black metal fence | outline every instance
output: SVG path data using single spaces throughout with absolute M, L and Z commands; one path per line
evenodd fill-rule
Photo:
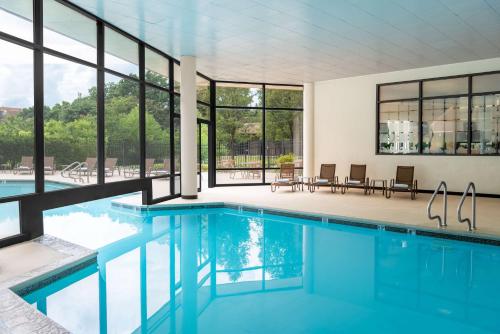
M 259 167 L 261 162 L 263 145 L 261 140 L 256 141 L 252 141 L 230 144 L 221 141 L 216 143 L 216 158 L 217 168 L 243 167 L 244 168 L 253 167 L 252 164 L 260 164 L 256 166 Z M 265 161 L 266 167 L 276 167 L 278 157 L 285 155 L 293 154 L 295 162 L 296 161 L 302 160 L 302 140 L 285 140 L 281 141 L 267 141 L 265 147 Z

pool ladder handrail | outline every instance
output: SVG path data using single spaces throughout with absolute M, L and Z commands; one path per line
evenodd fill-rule
M 457 219 L 459 223 L 462 223 L 467 222 L 468 226 L 468 231 L 471 231 L 476 230 L 476 190 L 475 185 L 473 182 L 469 182 L 460 200 L 459 204 L 457 208 Z M 468 218 L 464 218 L 462 219 L 461 211 L 466 198 L 468 196 L 469 192 L 471 192 L 472 200 L 472 221 Z
M 447 195 L 448 197 L 447 190 L 447 185 L 445 181 L 440 181 L 439 185 L 436 188 L 428 203 L 427 208 L 427 214 L 429 219 L 432 220 L 437 219 L 438 221 L 438 228 L 445 227 L 447 226 Z M 436 215 L 432 216 L 431 211 L 432 205 L 439 192 L 443 187 L 443 194 L 444 198 L 443 203 L 443 218 L 440 217 L 442 216 Z

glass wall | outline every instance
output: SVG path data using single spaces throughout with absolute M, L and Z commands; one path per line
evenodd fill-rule
M 383 84 L 377 86 L 378 92 L 377 112 L 378 126 L 377 133 L 378 139 L 377 154 L 427 154 L 450 155 L 499 155 L 499 138 L 500 72 L 483 73 L 445 78 L 418 80 L 410 82 Z
M 10 197 L 35 192 L 34 175 L 34 92 L 33 88 L 34 76 L 34 53 L 32 47 L 24 47 L 0 38 L 0 170 L 2 181 L 0 188 L 0 197 Z M 30 1 L 23 0 L 19 1 L 0 1 L 0 31 L 26 41 L 28 45 L 33 39 L 33 7 Z M 21 229 L 19 217 L 19 201 L 0 203 L 0 240 L 21 234 Z
M 216 113 L 216 150 L 217 172 L 216 176 L 217 182 L 222 184 L 231 183 L 255 183 L 262 182 L 262 109 L 239 109 L 217 108 Z
M 290 86 L 259 84 L 222 83 L 217 82 L 216 87 L 216 162 L 216 184 L 235 184 L 262 183 L 269 182 L 275 179 L 282 163 L 295 163 L 297 176 L 301 174 L 302 166 L 302 86 Z
M 169 93 L 152 87 L 146 87 L 146 159 L 152 160 L 154 164 L 152 170 L 146 170 L 147 176 L 154 175 L 168 175 L 170 172 L 170 123 L 169 100 Z
M 44 29 L 43 33 L 44 39 L 44 46 L 51 49 L 70 55 L 95 64 L 97 60 L 97 26 L 95 20 L 81 14 L 54 0 L 44 0 L 43 17 Z
M 22 39 L 31 42 L 33 41 L 33 4 L 32 0 L 18 0 L 14 1 L 10 0 L 2 0 L 0 3 L 0 31 L 5 33 Z
M 97 69 L 45 54 L 44 61 L 45 98 L 44 121 L 45 157 L 44 162 L 46 191 L 59 189 L 63 186 L 54 182 L 69 182 L 73 185 L 95 184 L 97 180 L 97 100 L 96 92 L 97 74 Z M 80 80 L 74 80 L 77 75 Z
M 90 14 L 86 14 L 70 3 L 53 0 L 28 0 L 0 1 L 0 169 L 3 181 L 0 186 L 0 247 L 16 241 L 21 229 L 29 235 L 31 226 L 20 227 L 18 206 L 27 198 L 18 196 L 38 192 L 43 199 L 44 192 L 80 188 L 70 196 L 76 202 L 81 198 L 103 195 L 82 186 L 140 178 L 140 166 L 145 165 L 145 175 L 153 180 L 153 197 L 158 199 L 180 193 L 180 131 L 178 114 L 172 118 L 171 111 L 179 112 L 179 87 L 179 65 L 166 55 Z M 210 80 L 200 75 L 199 84 L 200 116 L 206 124 L 210 126 Z M 130 183 L 107 188 L 117 195 L 130 190 Z M 208 131 L 204 128 L 205 135 L 200 143 L 207 147 L 199 152 L 208 152 Z M 42 209 L 21 205 L 30 214 Z M 146 182 L 134 183 L 138 191 L 145 188 Z M 176 177 L 171 176 L 171 163 L 175 164 Z M 105 159 L 98 159 L 102 152 Z
M 152 183 L 153 191 L 153 199 L 156 199 L 171 195 L 171 145 L 170 106 L 169 77 L 169 60 L 155 52 L 146 48 L 145 60 L 146 68 L 145 79 L 146 77 L 146 116 L 145 120 L 146 130 L 146 177 L 153 177 Z
M 109 27 L 105 27 L 105 68 L 127 75 L 134 77 L 138 77 L 139 71 L 139 53 L 138 44 Z
M 140 150 L 139 123 L 139 83 L 133 80 L 123 78 L 107 73 L 105 77 L 106 82 L 105 101 L 105 141 L 106 151 L 105 172 L 106 182 L 120 181 L 126 178 L 139 178 Z
M 2 184 L 0 197 L 12 196 L 35 192 L 34 177 L 34 113 L 33 105 L 34 101 L 33 82 L 33 51 L 27 48 L 19 46 L 9 42 L 0 40 L 0 71 L 2 80 L 0 82 L 0 172 L 4 174 L 2 178 L 10 181 Z
M 265 85 L 265 137 L 266 141 L 265 146 L 265 157 L 266 177 L 265 182 L 270 182 L 279 177 L 279 166 L 283 163 L 294 163 L 296 167 L 296 174 L 301 176 L 303 163 L 302 158 L 303 129 L 302 94 L 303 96 L 302 87 L 279 86 Z
M 146 82 L 168 89 L 169 89 L 169 82 L 170 78 L 169 71 L 169 60 L 163 56 L 153 51 L 146 47 L 145 50 L 145 78 Z

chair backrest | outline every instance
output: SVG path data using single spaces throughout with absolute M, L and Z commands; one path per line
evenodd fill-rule
M 44 166 L 47 167 L 53 167 L 54 165 L 54 157 L 52 156 L 45 156 L 44 159 Z
M 155 159 L 153 158 L 149 158 L 151 159 L 146 159 L 145 164 L 145 168 L 146 172 L 150 172 L 152 169 L 154 165 Z
M 292 163 L 285 163 L 280 165 L 280 178 L 285 178 L 294 179 L 295 165 Z
M 359 181 L 364 182 L 366 178 L 366 165 L 363 165 L 351 164 L 350 171 L 350 179 Z
M 116 168 L 115 167 L 118 159 L 116 158 L 106 158 L 105 161 L 105 168 L 110 169 Z
M 24 167 L 33 167 L 33 156 L 22 156 L 20 165 Z
M 86 162 L 85 160 L 85 164 L 87 168 L 88 169 L 94 169 L 97 163 L 97 158 L 93 157 L 87 157 Z
M 396 177 L 396 183 L 403 184 L 410 186 L 413 184 L 414 178 L 414 166 L 397 166 Z
M 320 178 L 323 179 L 327 179 L 330 181 L 334 181 L 335 178 L 336 164 L 321 164 L 320 173 Z

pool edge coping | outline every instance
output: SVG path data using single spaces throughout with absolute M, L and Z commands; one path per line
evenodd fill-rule
M 236 202 L 220 201 L 197 203 L 175 203 L 171 204 L 165 203 L 153 205 L 141 205 L 112 201 L 111 205 L 116 208 L 142 212 L 149 212 L 175 210 L 182 210 L 206 208 L 223 208 L 236 209 L 251 212 L 258 212 L 263 214 L 278 215 L 301 219 L 313 220 L 331 224 L 346 225 L 364 228 L 377 229 L 406 234 L 413 234 L 451 240 L 484 244 L 495 246 L 500 246 L 500 236 L 475 232 L 462 231 L 464 232 L 428 227 L 424 227 L 416 225 L 382 221 L 364 218 L 360 218 L 329 214 L 318 213 L 269 207 L 265 206 L 244 204 Z
M 29 304 L 21 297 L 26 294 L 93 263 L 97 263 L 97 251 L 86 248 L 58 238 L 50 235 L 44 235 L 27 242 L 34 242 L 39 243 L 56 251 L 68 255 L 61 259 L 19 275 L 15 276 L 0 283 L 0 294 L 2 302 L 0 304 L 0 332 L 7 331 L 36 332 L 42 334 L 47 333 L 71 333 L 52 319 L 48 317 Z

